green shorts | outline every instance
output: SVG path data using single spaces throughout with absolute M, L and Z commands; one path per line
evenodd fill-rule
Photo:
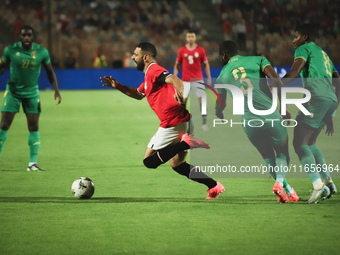
M 281 124 L 282 120 L 280 117 L 280 121 L 264 121 L 264 122 L 263 126 L 259 127 L 252 127 L 248 125 L 247 124 L 247 119 L 245 122 L 246 126 L 243 126 L 244 131 L 249 139 L 255 147 L 259 150 L 264 147 L 268 147 L 268 145 L 272 146 L 281 144 L 285 139 L 287 136 L 287 131 L 286 127 Z M 256 126 L 258 124 L 252 123 Z
M 296 122 L 297 120 L 298 124 L 302 123 L 314 129 L 322 130 L 326 123 L 326 120 L 331 117 L 337 106 L 337 102 L 336 102 L 331 99 L 324 97 L 315 97 L 317 98 L 313 98 L 307 103 L 303 104 L 303 105 L 312 115 L 309 116 L 305 115 L 301 112 L 297 115 Z
M 4 112 L 15 112 L 15 113 L 19 112 L 20 106 L 22 104 L 23 109 L 25 113 L 35 113 L 40 114 L 41 112 L 40 100 L 40 96 L 35 97 L 31 98 L 19 98 L 15 97 L 11 94 L 6 91 L 4 95 L 4 98 L 1 111 Z

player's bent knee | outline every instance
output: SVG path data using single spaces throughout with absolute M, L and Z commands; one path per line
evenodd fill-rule
M 145 158 L 143 161 L 144 165 L 148 168 L 152 169 L 156 169 L 160 164 L 161 163 L 157 162 L 153 156 L 152 156 Z

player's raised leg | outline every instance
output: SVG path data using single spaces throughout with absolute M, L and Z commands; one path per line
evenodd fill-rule
M 145 153 L 143 162 L 146 167 L 151 168 L 156 168 L 160 165 L 165 163 L 175 156 L 178 153 L 189 149 L 196 148 L 203 148 L 210 149 L 209 145 L 202 141 L 198 139 L 189 136 L 189 135 L 185 134 L 182 136 L 182 140 L 179 143 L 171 144 L 161 149 L 157 150 L 155 150 L 151 148 L 152 146 L 148 147 Z
M 223 185 L 219 182 L 217 182 L 202 172 L 201 172 L 199 168 L 189 164 L 186 161 L 186 157 L 188 153 L 187 151 L 181 151 L 170 160 L 171 167 L 172 165 L 173 170 L 182 175 L 187 177 L 189 179 L 202 184 L 206 185 L 208 188 L 207 193 L 208 191 L 208 197 L 207 195 L 206 199 L 214 199 L 218 198 L 219 194 L 226 190 L 225 189 Z

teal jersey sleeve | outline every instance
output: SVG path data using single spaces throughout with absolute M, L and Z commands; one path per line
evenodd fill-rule
M 294 59 L 301 58 L 305 60 L 307 62 L 309 58 L 309 52 L 307 48 L 306 49 L 305 45 L 302 45 L 296 49 L 294 55 Z
M 260 63 L 261 71 L 263 72 L 265 67 L 271 65 L 271 64 L 267 58 L 265 57 L 261 57 Z

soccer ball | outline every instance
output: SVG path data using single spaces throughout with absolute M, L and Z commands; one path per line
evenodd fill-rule
M 74 181 L 71 187 L 72 192 L 75 197 L 79 199 L 87 199 L 91 198 L 94 193 L 95 189 L 94 184 L 90 178 L 86 177 L 80 177 Z

